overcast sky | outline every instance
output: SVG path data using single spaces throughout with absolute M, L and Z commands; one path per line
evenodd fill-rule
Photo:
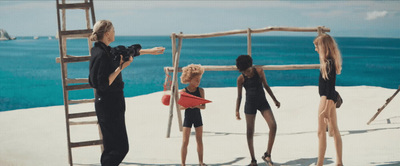
M 308 27 L 325 26 L 331 29 L 331 35 L 337 36 L 360 37 L 389 37 L 400 38 L 400 1 L 395 0 L 391 1 L 317 1 L 230 1 L 223 0 L 215 1 L 171 1 L 167 0 L 159 1 L 116 1 L 94 0 L 96 20 L 104 19 L 111 20 L 114 24 L 117 36 L 126 35 L 163 35 L 167 36 L 174 32 L 178 33 L 193 34 L 208 33 L 250 28 L 255 29 L 271 26 L 300 27 Z M 16 0 L 12 1 L 0 0 L 0 29 L 6 29 L 11 36 L 54 36 L 57 30 L 56 0 Z M 67 29 L 84 29 L 85 23 L 83 10 L 68 10 L 67 15 Z M 287 33 L 269 32 L 264 35 L 312 35 L 309 33 Z

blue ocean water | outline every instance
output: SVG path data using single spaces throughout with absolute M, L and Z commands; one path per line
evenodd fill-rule
M 0 111 L 4 111 L 25 108 L 59 105 L 63 105 L 63 100 L 60 65 L 54 59 L 59 56 L 58 40 L 41 37 L 35 41 L 31 36 L 10 41 L 0 41 Z M 361 38 L 337 37 L 336 39 L 343 56 L 343 73 L 337 77 L 337 86 L 356 86 L 360 85 L 377 86 L 386 88 L 397 89 L 400 84 L 400 39 L 388 38 Z M 131 65 L 122 73 L 125 84 L 125 96 L 129 97 L 146 94 L 163 90 L 165 75 L 163 68 L 172 65 L 171 50 L 171 39 L 167 36 L 118 36 L 111 46 L 128 45 L 139 43 L 145 48 L 160 46 L 166 47 L 165 55 L 147 55 L 136 57 Z M 313 37 L 289 37 L 267 36 L 252 36 L 252 52 L 255 65 L 311 64 L 319 64 L 318 55 L 314 50 Z M 247 40 L 245 36 L 222 37 L 199 39 L 184 39 L 181 55 L 180 66 L 185 66 L 192 63 L 207 65 L 234 65 L 238 55 L 247 53 Z M 294 86 L 317 85 L 319 73 L 318 69 L 307 70 L 265 71 L 269 86 Z M 241 73 L 236 71 L 208 71 L 204 74 L 200 87 L 236 87 L 236 77 Z M 68 55 L 88 55 L 87 43 L 86 39 L 67 40 Z M 75 64 L 68 64 L 68 77 L 73 78 L 88 78 L 88 62 Z M 69 92 L 71 99 L 93 98 L 93 90 L 84 90 L 77 92 Z M 185 85 L 180 84 L 180 89 Z

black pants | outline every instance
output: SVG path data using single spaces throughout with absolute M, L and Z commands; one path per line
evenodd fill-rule
M 115 92 L 111 93 L 96 93 L 95 107 L 98 120 L 101 130 L 103 137 L 103 142 L 104 150 L 101 156 L 101 162 L 102 166 L 118 166 L 122 161 L 128 152 L 129 148 L 128 140 L 125 123 L 125 100 L 123 92 Z

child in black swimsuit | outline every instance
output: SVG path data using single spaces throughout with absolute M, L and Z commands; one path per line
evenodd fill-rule
M 200 109 L 205 109 L 205 104 L 200 105 L 189 108 L 185 108 L 180 105 L 180 109 L 185 109 L 185 116 L 183 124 L 183 138 L 181 152 L 181 158 L 182 166 L 184 166 L 186 161 L 187 149 L 190 134 L 192 125 L 195 127 L 196 139 L 197 142 L 199 163 L 200 166 L 207 166 L 203 162 L 203 141 L 202 143 L 203 126 L 201 114 Z M 182 69 L 181 82 L 184 84 L 190 84 L 186 88 L 182 90 L 182 91 L 198 97 L 205 98 L 204 89 L 199 87 L 202 75 L 204 73 L 204 69 L 199 65 L 194 65 L 192 64 Z
M 273 113 L 269 104 L 266 99 L 265 93 L 263 87 L 265 89 L 274 101 L 275 105 L 279 108 L 280 107 L 280 103 L 275 97 L 267 82 L 262 68 L 254 67 L 252 64 L 252 60 L 251 56 L 247 55 L 240 55 L 236 60 L 236 65 L 238 69 L 242 74 L 238 77 L 237 81 L 238 95 L 236 105 L 236 119 L 241 120 L 239 110 L 240 106 L 242 97 L 242 88 L 245 86 L 246 92 L 245 114 L 247 126 L 247 138 L 248 146 L 252 160 L 249 166 L 256 166 L 257 164 L 254 153 L 253 141 L 255 118 L 258 109 L 264 118 L 266 120 L 270 130 L 269 134 L 269 138 L 267 150 L 262 157 L 263 160 L 269 164 L 267 165 L 272 165 L 271 154 L 272 148 L 274 141 L 276 133 L 277 127 L 275 119 Z
M 320 101 L 318 112 L 318 133 L 319 142 L 317 166 L 322 166 L 324 162 L 326 147 L 326 131 L 327 125 L 329 128 L 329 135 L 333 136 L 335 144 L 337 158 L 336 159 L 336 164 L 339 166 L 343 165 L 342 156 L 342 141 L 338 126 L 337 119 L 336 108 L 335 106 L 337 95 L 335 88 L 336 80 L 336 75 L 341 73 L 342 67 L 342 59 L 341 54 L 336 42 L 330 35 L 326 34 L 322 34 L 315 38 L 313 42 L 315 47 L 315 51 L 318 53 L 320 61 L 319 89 Z

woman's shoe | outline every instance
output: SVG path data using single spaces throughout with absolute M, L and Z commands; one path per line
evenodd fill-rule
M 247 166 L 259 166 L 257 164 L 257 160 L 251 160 L 251 163 Z
M 267 152 L 266 151 L 262 157 L 262 159 L 266 162 L 268 166 L 273 166 L 273 163 L 271 159 L 271 155 Z

